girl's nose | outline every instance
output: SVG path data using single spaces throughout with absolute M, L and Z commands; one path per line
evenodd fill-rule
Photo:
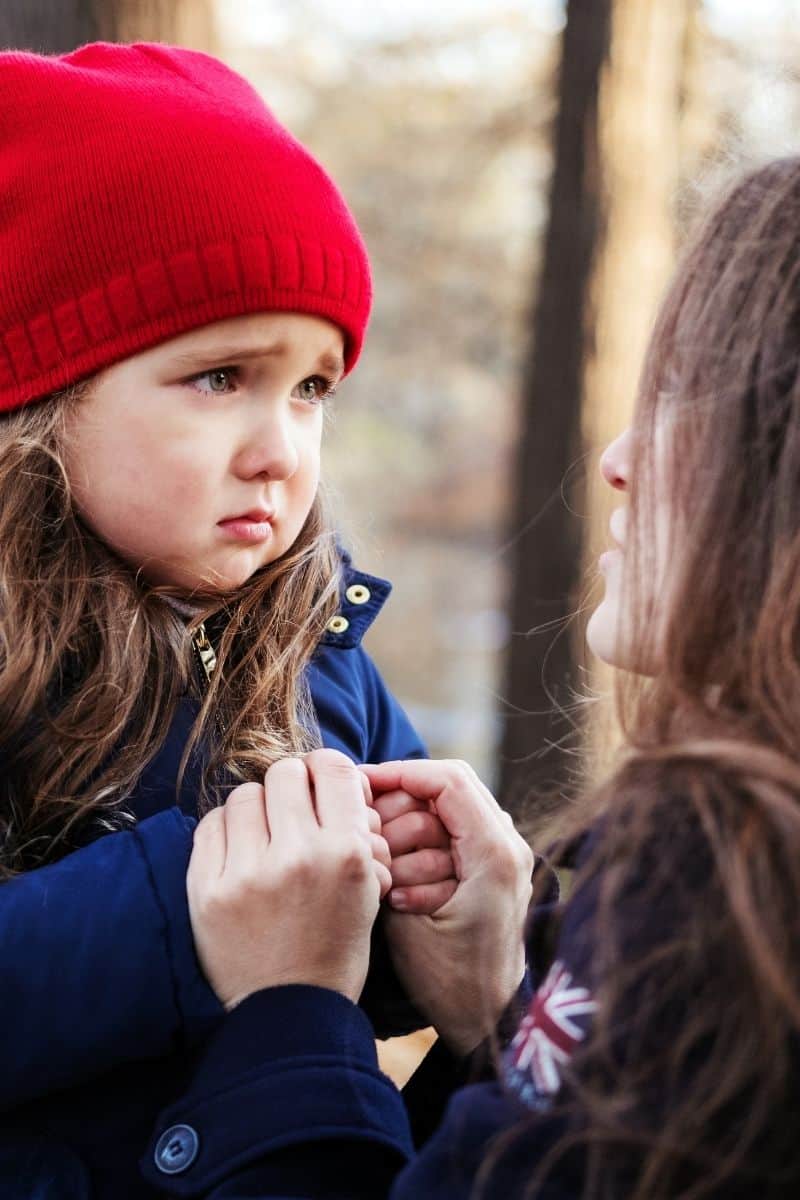
M 252 430 L 238 457 L 237 464 L 238 473 L 246 478 L 262 475 L 271 479 L 282 480 L 290 478 L 296 472 L 299 462 L 298 450 L 288 421 L 281 417 L 275 416 L 267 422 L 260 423 L 257 428 Z
M 630 480 L 630 471 L 632 436 L 632 432 L 629 427 L 607 447 L 600 460 L 600 470 L 603 477 L 608 484 L 615 489 L 623 491 L 627 490 Z

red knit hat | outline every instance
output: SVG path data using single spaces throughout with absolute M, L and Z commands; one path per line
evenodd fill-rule
M 355 223 L 334 184 L 304 148 L 280 126 L 248 83 L 211 56 L 163 45 L 97 43 L 63 56 L 0 52 L 0 384 L 0 410 L 17 408 L 172 336 L 227 317 L 261 311 L 294 311 L 325 317 L 344 330 L 346 368 L 352 368 L 360 352 L 371 300 L 368 258 Z

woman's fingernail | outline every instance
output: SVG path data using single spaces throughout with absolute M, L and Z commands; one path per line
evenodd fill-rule
M 390 894 L 390 901 L 393 907 L 401 910 L 408 908 L 408 898 L 406 893 L 401 890 L 393 890 Z

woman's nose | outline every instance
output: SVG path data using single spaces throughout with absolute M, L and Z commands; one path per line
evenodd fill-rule
M 608 484 L 615 489 L 624 491 L 628 488 L 630 480 L 630 471 L 632 436 L 632 432 L 629 427 L 607 447 L 603 453 L 600 462 L 600 470 L 603 477 Z

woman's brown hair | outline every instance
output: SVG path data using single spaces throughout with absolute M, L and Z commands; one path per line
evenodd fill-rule
M 338 604 L 339 557 L 318 496 L 298 538 L 287 552 L 231 595 L 196 597 L 197 610 L 188 625 L 167 601 L 169 589 L 150 587 L 83 524 L 74 505 L 64 463 L 67 412 L 85 396 L 88 383 L 0 419 L 0 788 L 0 877 L 51 861 L 99 832 L 119 828 L 133 820 L 125 805 L 142 771 L 164 741 L 181 695 L 198 684 L 191 634 L 204 622 L 220 628 L 216 667 L 203 691 L 202 705 L 183 757 L 179 780 L 193 751 L 203 747 L 201 811 L 217 801 L 217 785 L 257 778 L 275 758 L 313 748 L 319 739 L 304 683 L 304 669 Z
M 800 1195 L 800 379 L 800 159 L 790 157 L 756 170 L 726 193 L 691 239 L 661 311 L 646 361 L 633 428 L 634 450 L 623 593 L 629 599 L 620 627 L 637 662 L 658 664 L 653 678 L 619 677 L 618 702 L 626 744 L 617 770 L 588 801 L 586 858 L 573 884 L 575 904 L 584 896 L 593 915 L 583 934 L 591 963 L 587 980 L 599 1007 L 590 1033 L 569 1064 L 552 1115 L 562 1117 L 567 1131 L 544 1161 L 532 1165 L 525 1195 L 539 1196 L 548 1173 L 581 1155 L 576 1195 L 631 1200 L 698 1200 L 710 1196 L 771 1198 Z M 656 512 L 666 493 L 671 524 L 668 570 L 660 597 L 654 597 Z M 669 451 L 666 467 L 655 448 L 666 430 Z M 484 1182 L 491 1178 L 494 1157 L 485 1163 Z M 529 1129 L 510 1134 L 517 1146 Z

